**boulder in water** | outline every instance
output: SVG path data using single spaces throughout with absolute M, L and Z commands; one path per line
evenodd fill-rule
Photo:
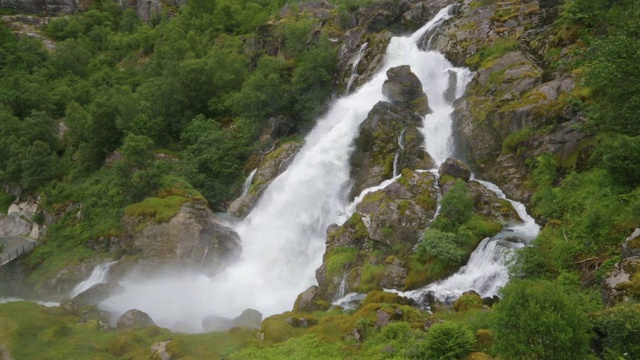
M 69 301 L 73 307 L 76 307 L 90 305 L 96 305 L 102 301 L 114 295 L 119 294 L 124 292 L 124 288 L 117 283 L 100 283 L 94 285 L 88 289 L 79 294 Z
M 392 104 L 408 108 L 423 116 L 432 112 L 428 105 L 428 100 L 427 96 L 422 89 L 422 84 L 416 75 L 411 70 L 409 65 L 403 65 L 398 67 L 390 68 L 386 73 L 388 78 L 384 83 L 382 89 L 382 93 L 390 100 Z
M 151 327 L 156 325 L 149 315 L 142 311 L 135 309 L 130 309 L 117 319 L 117 328 L 121 330 L 126 330 L 130 329 L 143 328 Z
M 439 175 L 442 177 L 448 176 L 461 179 L 466 182 L 470 180 L 470 172 L 467 166 L 459 160 L 451 158 L 447 158 L 445 162 L 441 164 L 438 170 Z

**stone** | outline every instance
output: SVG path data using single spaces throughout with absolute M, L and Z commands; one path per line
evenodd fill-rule
M 204 201 L 186 201 L 178 213 L 166 223 L 156 223 L 146 219 L 135 219 L 125 215 L 123 219 L 128 233 L 133 234 L 132 247 L 139 256 L 138 262 L 143 268 L 146 263 L 155 267 L 160 266 L 173 266 L 177 265 L 182 267 L 203 270 L 211 273 L 221 268 L 238 257 L 241 252 L 240 238 L 232 228 L 222 225 Z M 146 225 L 142 231 L 137 230 L 142 225 Z
M 635 257 L 626 258 L 617 263 L 614 270 L 607 274 L 607 276 L 603 279 L 602 294 L 603 299 L 606 306 L 612 306 L 620 302 L 626 302 L 632 300 L 640 300 L 640 257 Z
M 398 174 L 403 168 L 418 169 L 427 169 L 432 167 L 433 163 L 432 159 L 422 146 L 424 138 L 419 129 L 422 125 L 422 118 L 408 109 L 387 102 L 381 101 L 374 106 L 359 128 L 359 134 L 355 141 L 355 149 L 351 156 L 351 177 L 355 182 L 350 195 L 352 199 L 365 189 L 379 184 L 384 180 L 392 178 L 394 174 L 394 167 Z
M 640 257 L 640 228 L 638 228 L 623 242 L 621 251 L 623 259 L 633 257 Z
M 140 328 L 145 328 L 155 326 L 155 324 L 149 315 L 139 310 L 135 309 L 130 309 L 117 319 L 117 328 L 120 330 L 126 330 Z
M 461 179 L 466 182 L 470 180 L 470 172 L 468 168 L 465 164 L 458 160 L 451 158 L 447 158 L 445 162 L 440 165 L 438 172 L 441 177 L 445 176 L 449 176 Z
M 384 83 L 382 89 L 382 93 L 390 100 L 392 104 L 409 108 L 422 116 L 432 112 L 428 106 L 428 99 L 423 90 L 422 84 L 416 75 L 413 73 L 408 65 L 404 65 L 391 68 L 386 73 L 388 78 Z
M 174 341 L 170 339 L 165 341 L 158 342 L 152 345 L 150 349 L 151 353 L 151 359 L 156 360 L 171 360 L 172 358 L 171 354 L 167 351 L 167 345 Z
M 258 311 L 254 309 L 246 309 L 237 317 L 231 321 L 232 327 L 240 327 L 252 329 L 259 329 L 261 326 L 263 314 Z
M 124 288 L 117 283 L 99 283 L 84 291 L 76 296 L 70 300 L 72 306 L 77 307 L 89 305 L 96 305 L 102 301 L 114 295 L 120 294 L 124 292 Z
M 328 308 L 328 304 L 317 296 L 318 294 L 319 287 L 315 285 L 312 285 L 298 296 L 294 304 L 293 311 L 298 312 L 311 312 L 319 310 L 325 310 Z

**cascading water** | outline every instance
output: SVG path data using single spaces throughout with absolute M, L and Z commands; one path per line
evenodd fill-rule
M 439 301 L 449 303 L 455 300 L 465 291 L 473 290 L 485 297 L 492 297 L 509 281 L 507 264 L 514 250 L 523 247 L 536 237 L 540 229 L 532 217 L 528 214 L 524 205 L 518 202 L 507 199 L 505 195 L 496 185 L 486 181 L 474 180 L 479 182 L 494 193 L 500 198 L 505 199 L 512 204 L 523 222 L 519 223 L 507 224 L 501 232 L 490 238 L 484 239 L 472 253 L 467 264 L 456 273 L 445 280 L 428 285 L 418 290 L 406 292 L 403 295 L 418 301 L 424 298 L 425 294 L 430 293 Z
M 112 262 L 108 262 L 97 265 L 93 270 L 89 277 L 85 280 L 81 282 L 72 289 L 70 293 L 70 297 L 72 298 L 87 290 L 93 286 L 100 283 L 104 283 L 107 281 L 108 273 L 112 265 L 116 263 L 116 261 Z
M 249 174 L 244 183 L 243 186 L 242 196 L 248 195 L 247 194 L 251 186 L 252 181 L 257 171 L 257 168 L 256 168 Z
M 350 182 L 349 158 L 359 125 L 378 101 L 384 100 L 381 90 L 389 68 L 408 64 L 424 85 L 434 113 L 428 116 L 427 123 L 433 118 L 450 117 L 451 105 L 445 101 L 444 94 L 448 86 L 448 70 L 453 69 L 460 74 L 465 74 L 465 69 L 455 69 L 440 53 L 421 51 L 415 43 L 428 29 L 452 16 L 450 7 L 439 12 L 435 18 L 411 36 L 392 38 L 386 52 L 384 66 L 374 77 L 355 92 L 335 101 L 306 139 L 304 145 L 287 170 L 271 183 L 249 216 L 235 227 L 243 242 L 243 258 L 212 279 L 200 274 L 175 274 L 120 282 L 125 291 L 104 301 L 100 306 L 118 315 L 134 307 L 147 313 L 161 326 L 171 327 L 176 321 L 187 321 L 195 332 L 200 330 L 202 318 L 211 315 L 233 317 L 250 307 L 269 315 L 291 309 L 297 295 L 315 282 L 315 270 L 321 265 L 325 244 L 325 232 L 328 225 L 344 221 Z M 427 148 L 439 140 L 427 138 Z M 443 162 L 442 156 L 434 157 Z
M 357 68 L 359 64 L 359 63 L 364 55 L 368 43 L 365 42 L 360 48 L 358 53 L 352 65 L 352 69 L 350 77 L 348 81 L 347 87 L 345 91 L 345 94 L 349 94 L 352 85 L 355 78 L 357 74 Z

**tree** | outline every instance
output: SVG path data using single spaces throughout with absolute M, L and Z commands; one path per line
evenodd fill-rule
M 581 360 L 587 358 L 591 329 L 586 315 L 585 300 L 574 288 L 568 289 L 555 282 L 540 280 L 513 280 L 502 291 L 503 299 L 493 308 L 493 332 L 495 336 L 495 346 L 500 355 L 506 359 L 518 359 Z
M 434 222 L 431 227 L 440 230 L 448 232 L 456 232 L 459 226 L 468 221 L 473 216 L 473 204 L 468 195 L 468 188 L 466 183 L 460 179 L 456 179 L 455 183 L 446 194 L 442 197 L 440 212 L 437 219 Z
M 471 352 L 475 344 L 475 336 L 469 330 L 459 325 L 450 323 L 434 324 L 429 330 L 427 338 L 424 345 L 424 359 L 437 360 L 457 360 L 462 358 Z

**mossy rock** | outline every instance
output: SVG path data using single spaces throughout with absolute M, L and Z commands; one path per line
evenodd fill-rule
M 474 352 L 470 354 L 463 358 L 463 360 L 491 360 L 492 358 L 488 354 L 481 352 Z
M 405 305 L 409 303 L 409 300 L 394 293 L 387 292 L 381 291 L 375 290 L 377 291 L 372 291 L 368 293 L 362 304 L 364 305 L 373 304 L 396 304 Z
M 264 342 L 268 344 L 283 342 L 293 337 L 298 333 L 297 329 L 292 326 L 286 322 L 286 318 L 284 319 L 281 317 L 285 315 L 278 315 L 280 316 L 275 316 L 265 319 L 262 324 L 261 331 L 264 335 Z
M 462 312 L 467 311 L 471 309 L 479 309 L 483 307 L 482 298 L 478 294 L 474 292 L 475 293 L 465 293 L 459 298 L 455 301 L 453 307 L 456 312 Z

